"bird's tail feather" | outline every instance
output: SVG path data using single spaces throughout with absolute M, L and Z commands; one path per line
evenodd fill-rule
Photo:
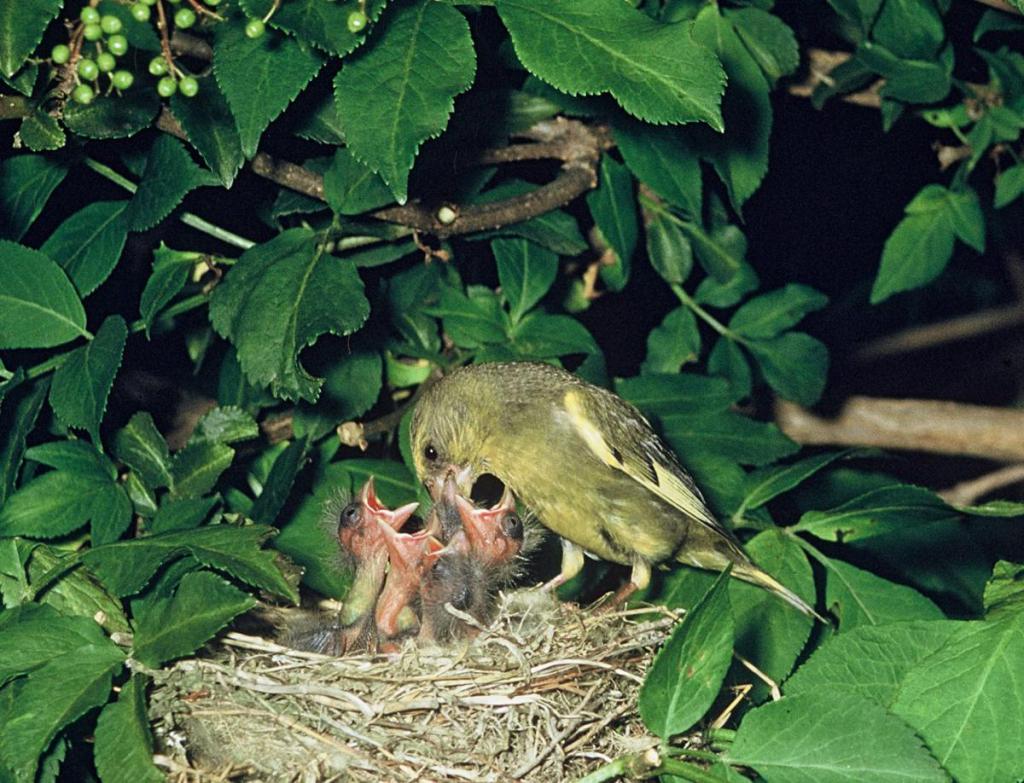
M 764 571 L 754 566 L 742 566 L 734 565 L 732 574 L 737 577 L 747 582 L 763 588 L 773 593 L 786 602 L 803 613 L 827 625 L 831 625 L 830 621 L 820 614 L 801 597 Z

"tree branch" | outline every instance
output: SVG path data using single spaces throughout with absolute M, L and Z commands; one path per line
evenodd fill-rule
M 834 445 L 874 447 L 986 458 L 999 461 L 1024 462 L 1024 410 L 1007 409 L 936 400 L 876 398 L 853 396 L 846 401 L 837 417 L 828 419 L 787 401 L 777 400 L 775 407 L 775 421 L 787 436 L 804 445 Z
M 1008 465 L 1000 469 L 966 481 L 960 482 L 945 490 L 938 493 L 951 505 L 964 506 L 974 505 L 981 498 L 1000 488 L 1014 484 L 1024 482 L 1024 464 Z

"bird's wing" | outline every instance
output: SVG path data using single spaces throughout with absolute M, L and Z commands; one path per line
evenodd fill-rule
M 731 535 L 713 515 L 692 479 L 638 411 L 614 395 L 608 395 L 608 400 L 614 407 L 611 415 L 603 415 L 585 393 L 579 389 L 570 389 L 564 394 L 563 403 L 572 425 L 593 453 L 605 464 L 622 471 L 666 502 L 714 531 L 731 539 Z

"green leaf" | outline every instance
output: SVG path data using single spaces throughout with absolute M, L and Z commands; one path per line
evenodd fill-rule
M 249 517 L 258 523 L 270 525 L 276 520 L 290 493 L 297 476 L 307 459 L 308 445 L 304 438 L 298 438 L 288 445 L 286 449 L 278 455 L 260 493 L 249 512 Z
M 707 233 L 698 224 L 686 222 L 680 225 L 690 239 L 698 260 L 710 277 L 702 281 L 694 295 L 695 301 L 718 307 L 731 307 L 760 284 L 758 278 L 751 266 L 744 261 L 748 242 L 740 229 L 733 225 L 726 225 Z
M 645 725 L 655 734 L 665 740 L 688 729 L 702 717 L 715 700 L 732 657 L 733 625 L 728 592 L 729 572 L 723 572 L 711 588 L 675 629 L 669 639 L 655 657 L 638 696 L 638 708 Z
M 288 36 L 269 34 L 252 39 L 245 35 L 245 18 L 233 18 L 215 25 L 214 74 L 235 118 L 245 158 L 251 158 L 256 154 L 261 134 L 319 72 L 324 62 L 323 56 Z
M 200 100 L 194 100 L 176 92 L 170 99 L 171 112 L 178 119 L 188 138 L 189 143 L 194 147 L 208 167 L 215 173 L 225 188 L 231 187 L 245 159 L 242 150 L 240 137 L 227 100 L 213 76 L 198 77 Z
M 200 571 L 187 574 L 182 578 L 173 597 L 156 599 L 146 602 L 145 608 L 136 619 L 132 656 L 148 666 L 158 667 L 170 660 L 193 653 L 236 616 L 256 605 L 255 599 L 211 572 Z
M 146 330 L 147 338 L 158 314 L 183 288 L 188 279 L 189 273 L 202 254 L 192 251 L 175 251 L 162 243 L 154 252 L 153 271 L 147 282 L 140 298 L 140 314 Z
M 347 21 L 350 14 L 357 10 L 363 11 L 370 22 L 376 22 L 386 4 L 385 0 L 372 0 L 362 3 L 351 0 L 336 2 L 329 0 L 292 0 L 275 8 L 273 0 L 243 0 L 241 4 L 249 17 L 262 18 L 269 16 L 272 27 L 294 34 L 302 42 L 311 44 L 330 54 L 342 57 L 360 46 L 366 38 L 366 31 L 353 32 L 348 29 Z
M 608 155 L 604 155 L 601 162 L 599 186 L 586 196 L 587 205 L 596 225 L 613 253 L 613 264 L 602 264 L 600 272 L 602 278 L 612 291 L 621 291 L 629 279 L 632 257 L 636 247 L 638 235 L 638 222 L 633 191 L 633 180 L 627 169 Z
M 355 215 L 391 203 L 393 198 L 390 190 L 382 179 L 367 166 L 357 160 L 350 149 L 343 148 L 336 151 L 329 167 L 324 173 L 323 179 L 324 197 L 332 210 L 341 215 Z
M 659 127 L 623 118 L 616 120 L 614 127 L 614 140 L 626 164 L 639 180 L 650 187 L 655 193 L 685 213 L 691 220 L 701 216 L 702 188 L 700 161 L 686 134 L 676 127 Z
M 114 443 L 114 452 L 118 459 L 137 472 L 147 487 L 152 489 L 169 486 L 172 481 L 170 469 L 171 459 L 167 444 L 148 412 L 137 412 L 129 421 L 128 424 L 117 432 Z
M 355 349 L 334 359 L 326 371 L 325 378 L 324 395 L 318 408 L 322 414 L 330 419 L 330 428 L 361 415 L 371 408 L 378 398 L 383 384 L 383 363 L 379 351 Z
M 874 702 L 833 690 L 826 692 L 786 697 L 753 710 L 745 716 L 725 757 L 728 763 L 751 767 L 769 783 L 858 783 L 869 780 L 873 783 L 941 783 L 949 779 L 908 726 Z
M 237 527 L 226 525 L 213 526 L 149 536 L 92 548 L 82 556 L 86 564 L 117 596 L 133 595 L 144 587 L 163 563 L 189 554 L 207 567 L 223 571 L 248 584 L 298 603 L 298 592 L 283 576 L 273 551 L 260 549 L 266 539 L 276 534 L 275 529 L 260 525 Z
M 0 240 L 0 348 L 49 348 L 89 334 L 85 328 L 85 311 L 75 289 L 63 270 L 43 253 L 5 240 Z
M 61 655 L 89 644 L 102 645 L 108 641 L 100 627 L 93 619 L 79 616 L 65 616 L 50 606 L 43 604 L 27 603 L 0 613 L 0 626 L 4 641 L 4 656 L 0 663 L 0 684 L 35 670 Z
M 593 355 L 599 353 L 599 348 L 591 335 L 581 323 L 572 317 L 564 315 L 550 315 L 540 312 L 533 312 L 526 315 L 514 328 L 511 334 L 512 346 L 521 357 L 535 360 L 556 358 L 572 354 L 582 353 Z
M 882 625 L 898 621 L 944 619 L 941 610 L 930 600 L 911 588 L 888 581 L 841 561 L 830 559 L 822 561 L 826 571 L 826 604 L 830 611 L 838 617 L 840 629 L 844 632 L 863 625 Z
M 216 407 L 206 412 L 198 421 L 188 444 L 207 442 L 230 444 L 259 437 L 259 425 L 249 413 L 238 407 L 228 405 Z
M 799 49 L 794 33 L 781 19 L 757 7 L 726 9 L 725 14 L 734 27 L 736 33 L 771 84 L 796 71 L 800 63 Z
M 885 98 L 912 103 L 936 103 L 944 99 L 950 90 L 953 61 L 953 48 L 948 44 L 938 55 L 923 59 L 902 58 L 875 42 L 866 40 L 861 42 L 855 54 L 856 60 L 887 79 L 881 93 Z
M 352 153 L 381 176 L 399 202 L 404 203 L 407 197 L 408 177 L 421 143 L 440 134 L 447 126 L 456 96 L 469 89 L 475 77 L 476 57 L 467 21 L 456 9 L 442 4 L 427 2 L 402 2 L 392 5 L 370 42 L 346 61 L 333 83 L 339 121 Z
M 111 480 L 117 478 L 117 469 L 109 459 L 99 452 L 97 447 L 83 440 L 68 440 L 64 441 L 51 441 L 28 449 L 25 455 L 28 459 L 53 468 L 88 477 L 94 477 L 100 480 Z
M 18 155 L 9 157 L 0 164 L 0 214 L 5 218 L 0 227 L 0 239 L 20 240 L 40 214 L 52 194 L 64 179 L 68 171 L 67 164 L 43 155 Z M 5 11 L 0 10 L 0 25 Z
M 210 317 L 215 330 L 235 345 L 240 363 L 248 379 L 257 387 L 269 384 L 275 396 L 316 401 L 323 380 L 310 375 L 298 362 L 297 353 L 325 332 L 345 336 L 362 326 L 369 313 L 369 304 L 363 292 L 363 284 L 351 262 L 325 255 L 317 244 L 316 234 L 308 229 L 291 229 L 245 252 L 211 296 Z M 332 292 L 329 298 L 322 295 L 324 291 Z
M 141 81 L 130 90 L 119 95 L 100 95 L 89 105 L 72 102 L 65 103 L 62 119 L 68 129 L 79 136 L 94 139 L 110 139 L 131 137 L 151 125 L 160 109 L 161 103 L 154 89 Z
M 214 487 L 221 475 L 232 463 L 235 453 L 234 449 L 221 443 L 205 441 L 190 444 L 175 454 L 171 463 L 172 485 L 172 494 L 174 498 L 188 498 L 197 497 L 208 492 Z
M 789 284 L 784 287 L 750 299 L 735 312 L 729 323 L 729 329 L 749 338 L 771 338 L 794 326 L 807 314 L 825 307 L 828 302 L 828 297 L 809 287 L 797 284 Z
M 52 151 L 62 148 L 66 143 L 66 134 L 57 119 L 38 107 L 23 119 L 18 132 L 26 148 L 34 152 Z
M 218 501 L 216 496 L 208 497 L 177 499 L 165 499 L 152 519 L 148 522 L 147 530 L 154 535 L 174 531 L 192 529 L 198 527 L 202 524 Z
M 783 397 L 803 405 L 811 405 L 818 401 L 826 384 L 829 361 L 828 349 L 822 342 L 802 332 L 787 332 L 778 337 L 764 340 L 752 340 L 743 342 L 757 360 L 766 382 Z
M 127 236 L 128 228 L 124 218 L 127 200 L 93 202 L 64 221 L 47 239 L 41 248 L 42 252 L 61 265 L 72 281 L 82 297 L 88 296 L 107 279 L 119 261 Z
M 837 460 L 849 456 L 853 450 L 848 450 L 818 454 L 788 465 L 774 465 L 750 473 L 745 482 L 745 497 L 738 515 L 742 516 L 742 512 L 756 509 L 782 494 L 794 488 L 813 475 Z M 803 529 L 798 525 L 792 529 L 797 530 Z
M 518 239 L 496 239 L 491 242 L 491 249 L 495 256 L 502 293 L 508 303 L 513 324 L 518 323 L 526 312 L 539 302 L 549 290 L 555 279 L 559 265 L 557 255 L 526 240 Z
M 43 753 L 60 730 L 74 722 L 90 710 L 105 703 L 109 697 L 113 676 L 121 670 L 125 660 L 124 654 L 107 640 L 102 644 L 85 645 L 56 658 L 30 674 L 22 687 L 16 692 L 14 709 L 0 736 L 0 759 L 16 772 L 18 781 L 34 781 L 39 756 Z
M 1024 668 L 1024 613 L 1014 612 L 997 621 L 962 623 L 942 647 L 912 668 L 903 681 L 892 710 L 911 725 L 923 739 L 938 760 L 957 781 L 1017 780 L 1024 776 L 1024 760 L 1018 750 L 1024 743 L 1024 725 L 1018 719 L 1018 705 L 1024 696 L 1024 682 L 1020 676 Z
M 996 182 L 994 204 L 995 208 L 1003 208 L 1019 198 L 1024 191 L 1024 163 L 1020 163 L 1001 172 Z
M 589 246 L 582 236 L 577 222 L 572 216 L 561 210 L 553 210 L 534 218 L 506 226 L 496 230 L 477 233 L 468 236 L 467 239 L 489 239 L 494 236 L 519 236 L 564 256 L 576 256 L 587 250 Z M 488 203 L 523 195 L 536 189 L 536 186 L 521 180 L 512 180 L 504 182 L 472 199 L 470 203 L 479 204 Z
M 382 502 L 391 507 L 411 502 L 418 499 L 420 485 L 417 479 L 403 464 L 389 460 L 371 459 L 350 459 L 339 463 L 344 467 L 349 479 L 348 488 L 353 495 L 371 476 L 375 478 L 376 489 Z
M 1 509 L 13 489 L 21 463 L 27 437 L 33 429 L 48 392 L 49 381 L 45 378 L 31 383 L 26 383 L 6 392 L 0 412 L 0 507 Z M 10 383 L 22 380 L 22 372 L 18 373 Z
M 930 490 L 911 485 L 896 484 L 872 490 L 829 510 L 817 510 L 806 512 L 792 530 L 809 533 L 824 540 L 851 542 L 946 520 L 957 520 L 961 513 L 952 508 Z
M 490 343 L 502 343 L 507 339 L 506 322 L 507 318 L 496 295 L 489 291 L 478 291 L 476 296 L 467 296 L 458 289 L 445 285 L 441 290 L 440 304 L 429 309 L 428 313 L 442 319 L 444 330 L 457 345 L 471 348 Z
M 670 216 L 656 213 L 652 215 L 646 215 L 646 244 L 647 256 L 652 266 L 667 283 L 682 284 L 690 274 L 693 264 L 693 253 L 690 241 L 676 223 Z
M 16 3 L 4 3 L 0 8 L 0 71 L 8 78 L 13 77 L 38 44 L 47 25 L 60 12 L 62 4 L 59 0 L 22 0 Z
M 542 0 L 496 0 L 497 9 L 510 34 L 517 56 L 529 71 L 569 95 L 591 95 L 609 92 L 629 114 L 656 124 L 703 121 L 719 132 L 724 127 L 719 106 L 726 77 L 715 57 L 694 40 L 686 24 L 662 24 L 616 0 L 577 0 L 552 5 Z
M 166 778 L 153 763 L 152 736 L 147 715 L 145 691 L 147 677 L 136 672 L 122 688 L 117 701 L 109 704 L 102 710 L 96 724 L 94 758 L 102 783 L 160 783 Z
M 986 584 L 984 594 L 984 606 L 987 619 L 994 619 L 1009 613 L 1018 612 L 1024 607 L 1024 566 L 1003 560 L 996 561 L 991 578 Z
M 108 397 L 121 362 L 128 331 L 124 320 L 118 315 L 112 315 L 104 321 L 93 340 L 71 352 L 54 373 L 49 399 L 56 415 L 66 426 L 88 430 L 94 444 L 100 445 L 100 424 L 106 409 Z
M 191 190 L 201 186 L 218 184 L 216 178 L 208 171 L 197 166 L 182 143 L 170 135 L 162 134 L 156 141 L 151 149 L 140 184 L 125 213 L 125 220 L 132 231 L 142 231 L 153 227 L 171 213 Z
M 647 339 L 647 355 L 641 367 L 641 374 L 678 372 L 681 365 L 698 360 L 700 352 L 701 340 L 696 319 L 691 310 L 685 306 L 679 306 L 667 314 L 659 326 L 650 332 Z
M 693 415 L 667 415 L 660 417 L 664 434 L 680 456 L 686 458 L 690 453 L 707 452 L 728 457 L 744 465 L 763 465 L 794 453 L 800 448 L 788 438 L 773 424 L 756 421 L 732 412 L 722 412 Z
M 810 657 L 785 684 L 786 696 L 818 693 L 838 688 L 847 694 L 873 700 L 886 707 L 891 706 L 907 673 L 930 655 L 943 648 L 961 623 L 944 620 L 887 623 L 880 626 L 864 625 L 833 636 Z
M 617 380 L 615 389 L 619 394 L 649 415 L 657 417 L 702 413 L 726 412 L 738 398 L 723 379 L 688 373 L 666 375 L 649 375 Z
M 707 363 L 707 371 L 711 374 L 725 378 L 735 391 L 738 397 L 745 397 L 750 395 L 753 381 L 750 365 L 747 359 L 737 343 L 725 336 L 721 336 L 716 341 L 708 356 Z
M 946 32 L 938 10 L 933 3 L 917 3 L 910 0 L 883 3 L 872 27 L 872 39 L 899 56 L 904 58 L 925 60 L 935 56 L 946 37 Z

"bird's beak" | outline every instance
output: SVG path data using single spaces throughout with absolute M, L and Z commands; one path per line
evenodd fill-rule
M 389 554 L 392 566 L 403 571 L 412 572 L 427 557 L 429 552 L 436 552 L 444 545 L 425 530 L 414 534 L 404 534 L 398 532 L 383 520 L 378 519 L 378 525 Z
M 498 503 L 487 509 L 478 509 L 471 502 L 461 495 L 455 495 L 454 501 L 459 513 L 466 534 L 475 548 L 485 548 L 493 545 L 494 540 L 501 531 L 498 521 L 502 516 L 515 510 L 515 499 L 507 484 L 502 496 Z
M 383 505 L 377 496 L 375 490 L 374 478 L 371 476 L 364 485 L 359 494 L 358 499 L 371 513 L 377 520 L 384 523 L 395 531 L 400 530 L 418 507 L 418 503 L 413 502 L 392 510 Z

